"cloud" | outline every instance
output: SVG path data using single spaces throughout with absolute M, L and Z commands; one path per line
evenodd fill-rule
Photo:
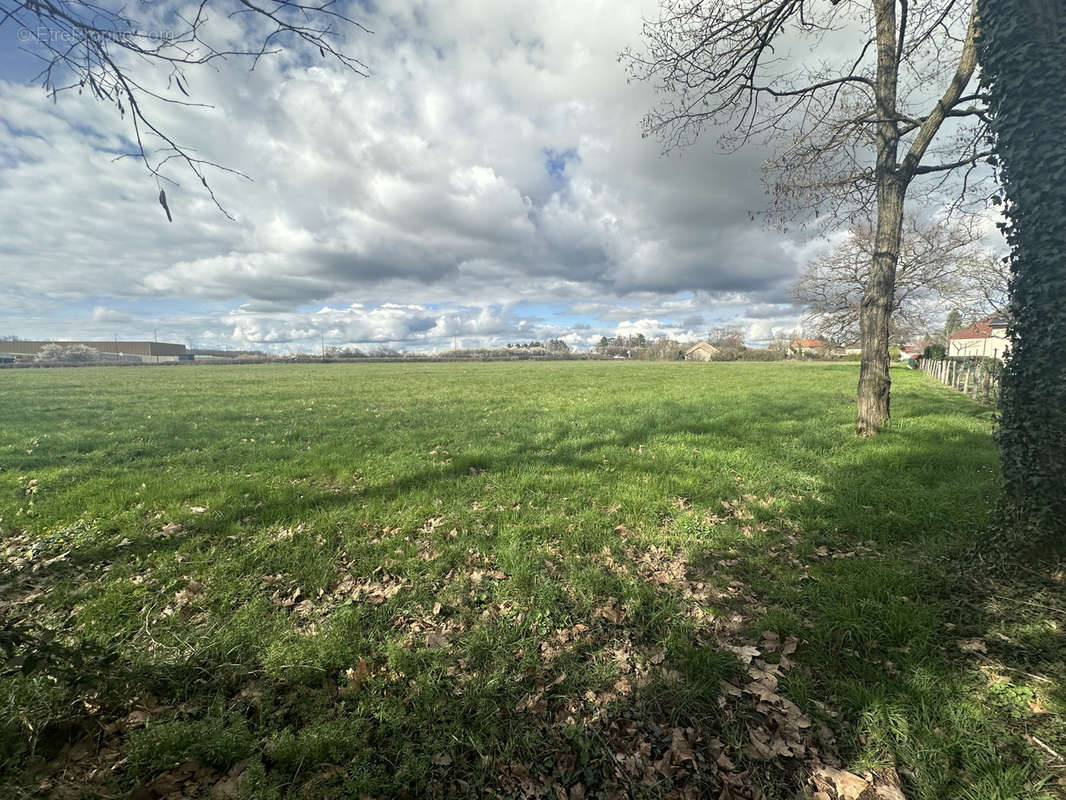
M 352 35 L 351 45 L 374 69 L 366 80 L 325 61 L 286 54 L 261 61 L 253 73 L 240 63 L 190 72 L 190 92 L 212 109 L 153 105 L 156 118 L 178 141 L 254 180 L 214 173 L 213 188 L 237 221 L 222 216 L 196 181 L 176 167 L 166 188 L 175 223 L 168 224 L 155 199 L 159 188 L 134 159 L 113 159 L 129 149 L 129 129 L 107 108 L 70 92 L 53 106 L 35 89 L 0 80 L 0 201 L 0 278 L 21 293 L 11 320 L 22 336 L 72 334 L 71 309 L 94 305 L 92 323 L 130 322 L 118 309 L 166 305 L 167 314 L 134 313 L 160 321 L 171 337 L 274 348 L 318 346 L 318 339 L 440 347 L 456 336 L 481 343 L 531 337 L 530 330 L 591 341 L 620 324 L 645 324 L 668 335 L 700 335 L 712 324 L 748 319 L 761 332 L 770 309 L 788 301 L 788 285 L 810 252 L 806 240 L 760 229 L 748 213 L 765 205 L 757 174 L 766 155 L 755 148 L 728 157 L 714 152 L 713 131 L 698 145 L 666 158 L 639 131 L 639 118 L 655 102 L 647 85 L 629 84 L 615 54 L 637 40 L 647 3 L 542 1 L 515 6 L 460 0 L 447 4 L 385 0 L 364 13 L 375 36 Z M 239 28 L 229 25 L 218 35 L 239 36 Z M 165 75 L 141 74 L 164 87 Z
M 105 322 L 124 323 L 132 321 L 132 317 L 121 312 L 101 306 L 97 306 L 92 310 L 91 320 L 94 322 Z
M 456 337 L 462 337 L 465 344 L 499 344 L 520 338 L 524 328 L 546 332 L 545 326 L 528 327 L 525 320 L 500 308 L 467 309 L 463 308 L 432 309 L 416 304 L 389 304 L 369 308 L 358 304 L 344 308 L 326 306 L 311 312 L 258 312 L 244 308 L 223 317 L 223 322 L 232 326 L 231 338 L 245 347 L 283 349 L 316 344 L 325 339 L 336 345 L 387 345 L 419 350 L 433 350 L 451 346 Z

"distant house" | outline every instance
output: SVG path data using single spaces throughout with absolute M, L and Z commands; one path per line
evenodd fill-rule
M 814 338 L 802 339 L 794 338 L 790 346 L 790 352 L 792 356 L 797 358 L 808 357 L 821 357 L 827 355 L 829 350 L 829 345 L 825 340 Z
M 861 355 L 862 351 L 861 342 L 856 341 L 845 344 L 843 347 L 844 355 Z
M 924 357 L 927 348 L 936 345 L 936 341 L 927 336 L 916 341 L 905 345 L 900 348 L 900 361 L 905 362 L 914 359 L 918 359 Z
M 900 347 L 900 361 L 905 362 L 923 357 L 924 353 L 924 345 L 920 344 L 911 344 Z
M 1009 344 L 1007 336 L 1007 317 L 999 313 L 988 316 L 968 327 L 951 334 L 949 338 L 949 356 L 958 357 L 974 356 L 994 358 L 1003 361 Z
M 711 361 L 719 352 L 718 348 L 705 341 L 700 341 L 685 351 L 684 356 L 685 360 L 694 361 Z

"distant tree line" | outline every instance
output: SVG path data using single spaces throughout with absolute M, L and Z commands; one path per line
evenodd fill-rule
M 650 339 L 642 333 L 609 337 L 603 336 L 593 350 L 600 356 L 613 358 L 618 357 L 641 360 L 664 361 L 684 360 L 686 351 L 694 344 L 665 337 Z M 789 357 L 789 341 L 784 338 L 775 338 L 767 348 L 750 348 L 745 344 L 743 330 L 731 327 L 712 328 L 704 339 L 718 351 L 712 360 L 719 361 L 766 361 L 779 360 Z
M 667 337 L 648 338 L 644 333 L 603 337 L 591 351 L 580 353 L 573 350 L 565 340 L 557 338 L 541 341 L 517 342 L 495 347 L 456 348 L 434 354 L 410 353 L 384 344 L 364 349 L 353 344 L 326 346 L 319 354 L 191 349 L 190 354 L 239 361 L 280 361 L 316 359 L 335 360 L 389 360 L 394 359 L 415 360 L 427 358 L 449 360 L 488 360 L 592 358 L 620 358 L 649 361 L 676 361 L 684 359 L 686 351 L 694 344 Z M 712 329 L 704 338 L 718 350 L 714 361 L 772 361 L 790 357 L 789 339 L 781 337 L 774 340 L 766 348 L 750 348 L 745 345 L 741 329 L 724 327 Z M 116 360 L 118 356 L 100 352 L 89 346 L 52 343 L 44 346 L 34 358 L 38 362 L 65 363 Z M 18 337 L 8 336 L 0 340 L 16 341 Z
M 328 358 L 348 359 L 371 358 L 397 358 L 405 355 L 400 351 L 384 345 L 376 347 L 368 351 L 364 351 L 352 345 L 326 347 L 323 354 Z

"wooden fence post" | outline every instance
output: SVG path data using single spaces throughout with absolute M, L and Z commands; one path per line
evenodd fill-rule
M 924 358 L 917 367 L 928 375 L 956 391 L 986 404 L 998 404 L 1000 395 L 1002 366 L 995 359 L 981 358 L 959 359 L 945 359 L 932 361 Z

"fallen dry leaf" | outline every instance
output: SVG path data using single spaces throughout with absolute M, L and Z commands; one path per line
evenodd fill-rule
M 960 651 L 971 653 L 987 653 L 986 645 L 982 639 L 977 637 L 966 640 L 958 640 L 957 645 Z
M 614 624 L 619 625 L 624 621 L 626 615 L 625 610 L 615 605 L 609 605 L 597 609 L 596 614 L 601 617 Z
M 349 692 L 354 693 L 358 692 L 364 682 L 370 674 L 370 670 L 364 658 L 360 658 L 356 667 L 346 669 L 345 676 L 348 682 L 348 686 L 343 688 Z
M 685 761 L 695 762 L 695 758 L 690 744 L 685 736 L 685 732 L 682 728 L 676 727 L 671 732 L 672 738 L 670 750 L 678 763 Z
M 185 606 L 192 602 L 192 599 L 203 592 L 203 584 L 195 580 L 190 580 L 186 587 L 175 594 L 175 599 L 176 605 L 180 608 Z
M 445 648 L 449 646 L 451 642 L 448 633 L 436 630 L 431 630 L 426 635 L 426 643 L 428 648 Z
M 150 714 L 146 710 L 137 709 L 128 714 L 123 721 L 124 727 L 128 729 L 136 728 L 144 726 L 150 718 Z
M 824 766 L 815 772 L 815 777 L 824 779 L 834 788 L 840 800 L 859 800 L 860 796 L 870 788 L 870 784 L 864 779 L 854 773 L 828 766 Z
M 724 645 L 725 649 L 735 653 L 745 666 L 749 665 L 754 657 L 761 655 L 761 651 L 754 647 L 749 645 L 738 646 L 728 645 Z

